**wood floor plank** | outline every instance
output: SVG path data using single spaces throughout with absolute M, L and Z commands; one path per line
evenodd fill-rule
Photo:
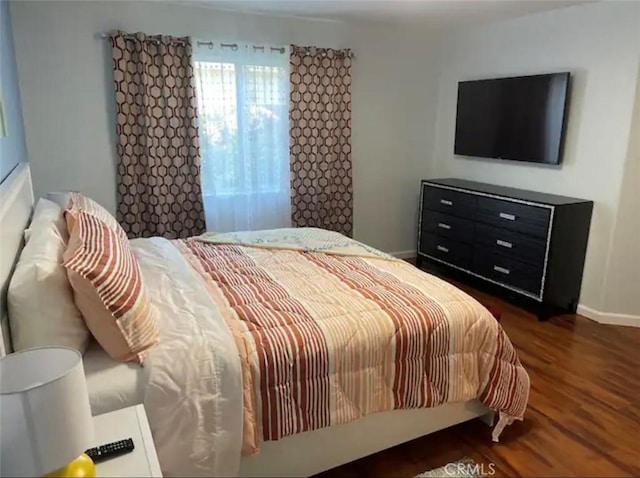
M 506 428 L 497 444 L 490 440 L 491 429 L 477 419 L 370 456 L 319 475 L 323 478 L 386 476 L 412 477 L 419 473 L 468 457 L 483 465 L 486 476 L 640 476 L 640 329 L 599 324 L 577 315 L 563 315 L 543 323 L 538 322 L 534 315 L 485 292 L 451 281 L 484 304 L 502 310 L 502 325 L 518 351 L 519 356 L 531 379 L 530 399 L 525 419 Z

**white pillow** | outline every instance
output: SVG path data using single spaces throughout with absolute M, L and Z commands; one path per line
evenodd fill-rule
M 62 256 L 66 248 L 66 243 L 57 224 L 58 216 L 51 214 L 52 210 L 50 201 L 40 200 L 30 227 L 29 238 L 17 264 L 8 289 L 8 305 L 13 345 L 15 351 L 38 346 L 66 346 L 84 352 L 91 335 L 80 312 L 75 305 L 72 290 L 62 263 Z
M 37 227 L 45 227 L 47 223 L 53 222 L 58 230 L 66 245 L 68 241 L 68 236 L 66 223 L 63 216 L 63 209 L 59 205 L 52 201 L 41 197 L 36 205 L 30 225 L 24 232 L 25 241 L 29 241 L 32 230 Z
M 70 199 L 69 192 L 62 191 L 60 192 L 51 192 L 47 193 L 47 199 L 55 203 L 63 210 L 67 209 L 69 205 Z

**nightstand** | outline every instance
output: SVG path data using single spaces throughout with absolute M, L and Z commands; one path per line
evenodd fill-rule
M 132 437 L 135 447 L 133 452 L 104 461 L 96 465 L 97 477 L 161 477 L 162 475 L 146 414 L 143 405 L 138 405 L 93 417 L 95 439 L 93 446 L 97 446 Z

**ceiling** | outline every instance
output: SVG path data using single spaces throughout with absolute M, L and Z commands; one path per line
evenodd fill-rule
M 300 0 L 296 1 L 268 0 L 190 0 L 189 3 L 195 3 L 213 8 L 253 13 L 295 16 L 340 21 L 364 21 L 421 25 L 439 28 L 451 28 L 484 23 L 522 16 L 533 13 L 585 3 L 593 0 Z

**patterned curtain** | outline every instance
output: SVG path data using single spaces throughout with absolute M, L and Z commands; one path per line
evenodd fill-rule
M 299 227 L 317 227 L 336 231 L 348 236 L 352 236 L 353 218 L 351 147 L 351 58 L 349 50 L 338 50 L 310 47 L 292 46 L 290 53 L 290 148 L 292 223 Z
M 117 188 L 118 194 L 117 218 L 130 237 L 162 236 L 169 238 L 186 237 L 201 234 L 205 229 L 200 179 L 200 155 L 198 141 L 196 101 L 193 83 L 191 39 L 160 36 L 150 36 L 140 33 L 131 35 L 115 31 L 111 35 L 117 112 L 117 148 L 119 156 Z

